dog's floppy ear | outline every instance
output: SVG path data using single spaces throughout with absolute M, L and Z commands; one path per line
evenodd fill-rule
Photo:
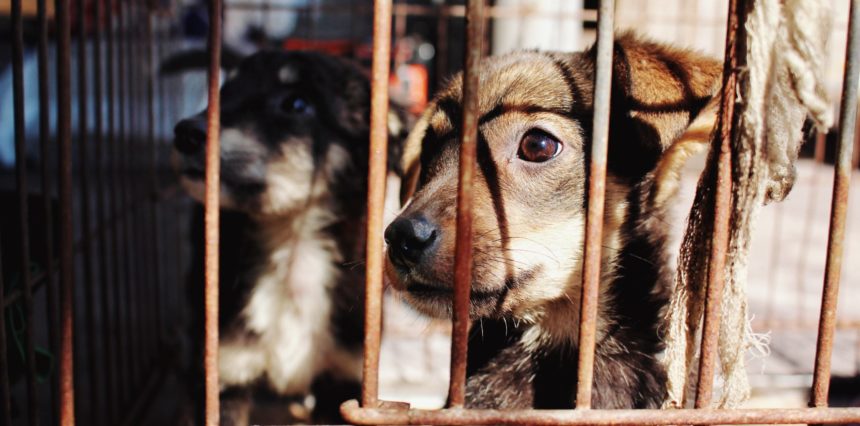
M 701 142 L 701 138 L 682 138 L 696 119 L 705 111 L 712 112 L 708 106 L 718 89 L 721 67 L 718 61 L 694 52 L 674 48 L 641 39 L 629 33 L 621 33 L 614 44 L 610 128 L 609 166 L 614 173 L 630 178 L 640 178 L 666 160 L 665 155 L 685 154 L 690 151 L 673 145 L 677 143 Z M 592 49 L 591 58 L 596 53 Z

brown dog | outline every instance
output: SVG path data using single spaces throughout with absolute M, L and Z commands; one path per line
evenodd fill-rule
M 578 53 L 521 52 L 484 60 L 481 65 L 478 165 L 474 191 L 474 262 L 470 312 L 474 321 L 469 342 L 467 406 L 490 408 L 569 408 L 575 404 L 579 308 L 591 128 L 595 50 Z M 658 407 L 664 396 L 665 373 L 655 357 L 662 349 L 660 327 L 673 272 L 666 252 L 668 204 L 676 191 L 679 163 L 710 133 L 721 66 L 715 60 L 626 35 L 619 35 L 614 48 L 609 152 L 593 404 L 597 408 Z M 430 315 L 450 316 L 463 76 L 458 76 L 435 98 L 408 139 L 404 155 L 404 195 L 410 202 L 385 232 L 389 245 L 386 275 L 413 306 Z

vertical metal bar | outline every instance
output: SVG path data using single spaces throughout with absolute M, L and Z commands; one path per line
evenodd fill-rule
M 138 354 L 134 330 L 135 306 L 132 293 L 135 282 L 133 274 L 133 262 L 130 206 L 132 202 L 131 197 L 129 180 L 132 173 L 130 169 L 131 145 L 129 141 L 131 132 L 130 91 L 130 65 L 129 61 L 130 49 L 128 41 L 129 33 L 128 26 L 130 25 L 127 6 L 123 0 L 117 0 L 118 36 L 117 44 L 118 54 L 118 94 L 119 98 L 118 161 L 116 165 L 120 179 L 120 208 L 117 214 L 117 220 L 121 225 L 123 248 L 123 279 L 119 284 L 123 298 L 118 310 L 123 317 L 123 335 L 125 353 L 122 357 L 126 372 L 123 389 L 123 402 L 128 403 L 133 397 L 132 392 L 137 382 L 136 370 Z
M 712 396 L 722 290 L 725 283 L 725 264 L 728 241 L 732 183 L 731 170 L 731 138 L 735 118 L 734 109 L 738 67 L 742 58 L 740 42 L 745 45 L 746 0 L 730 0 L 727 22 L 727 28 L 720 115 L 718 121 L 720 150 L 718 158 L 713 235 L 711 241 L 708 268 L 708 283 L 706 295 L 697 391 L 695 403 L 695 408 L 706 408 L 710 403 Z
M 457 227 L 455 245 L 454 286 L 451 363 L 448 403 L 449 407 L 456 408 L 464 406 L 465 397 L 470 295 L 472 276 L 472 230 L 473 208 L 472 190 L 476 165 L 476 151 L 478 138 L 479 98 L 479 70 L 482 53 L 484 19 L 483 14 L 484 0 L 468 0 L 466 11 L 466 47 L 464 57 L 463 86 L 463 117 L 460 152 L 457 204 Z
M 145 53 L 144 70 L 146 81 L 147 115 L 147 123 L 148 127 L 147 136 L 149 148 L 149 186 L 147 196 L 149 202 L 150 250 L 152 271 L 150 285 L 150 302 L 153 308 L 148 310 L 151 314 L 151 325 L 153 332 L 152 350 L 154 354 L 159 354 L 161 350 L 159 335 L 162 331 L 161 292 L 160 259 L 158 255 L 160 244 L 158 220 L 158 201 L 156 197 L 159 185 L 156 169 L 157 165 L 157 146 L 155 134 L 156 119 L 155 108 L 155 72 L 153 64 L 154 58 L 152 21 L 154 17 L 149 6 L 144 4 L 144 49 Z
M 122 345 L 124 340 L 119 330 L 122 325 L 121 311 L 122 303 L 121 293 L 122 281 L 122 266 L 120 248 L 120 212 L 122 208 L 119 184 L 120 179 L 119 170 L 120 162 L 117 133 L 121 119 L 121 107 L 115 83 L 119 79 L 116 72 L 117 58 L 116 51 L 117 5 L 114 0 L 105 0 L 108 19 L 106 59 L 107 71 L 106 79 L 108 107 L 107 112 L 107 154 L 109 174 L 108 185 L 110 218 L 112 271 L 111 282 L 112 300 L 103 302 L 113 310 L 108 312 L 111 318 L 109 330 L 114 355 L 112 368 L 115 373 L 116 392 L 113 396 L 115 403 L 109 409 L 111 422 L 116 423 L 120 417 L 121 407 L 128 386 L 121 386 L 129 380 L 124 367 L 128 348 Z
M 7 355 L 6 341 L 5 308 L 0 308 L 0 325 L 0 418 L 4 425 L 11 425 L 11 398 L 9 382 L 8 360 Z M 5 307 L 5 288 L 2 271 L 2 250 L 0 250 L 0 307 Z
M 165 241 L 173 240 L 173 254 L 165 258 L 175 263 L 171 268 L 165 263 L 165 279 L 162 283 L 162 290 L 163 294 L 161 305 L 163 318 L 168 324 L 171 320 L 170 313 L 175 311 L 171 310 L 172 294 L 172 287 L 181 287 L 174 285 L 168 285 L 168 283 L 183 283 L 181 254 L 183 238 L 179 224 L 182 220 L 175 220 L 173 224 L 174 229 L 169 232 L 167 230 L 171 221 L 165 221 Z M 172 114 L 170 101 L 168 95 L 171 84 L 167 79 L 157 79 L 158 83 L 159 111 L 158 121 L 163 127 L 160 135 L 167 134 L 170 128 Z M 170 54 L 171 48 L 169 33 L 169 27 L 163 24 L 168 21 L 160 15 L 159 24 L 156 31 L 159 42 L 155 45 L 159 47 L 157 58 L 163 58 Z M 163 216 L 171 210 L 170 206 L 164 206 Z M 176 205 L 180 205 L 176 201 L 172 201 Z M 173 272 L 172 277 L 168 271 Z M 179 214 L 176 218 L 182 218 Z
M 122 212 L 123 220 L 126 224 L 126 260 L 129 270 L 129 279 L 126 285 L 126 302 L 123 307 L 128 313 L 127 326 L 131 357 L 131 381 L 127 384 L 132 387 L 128 401 L 131 407 L 140 393 L 134 390 L 143 388 L 143 375 L 140 367 L 143 356 L 143 348 L 140 342 L 142 335 L 140 329 L 140 303 L 139 289 L 143 284 L 140 278 L 142 269 L 141 261 L 140 238 L 138 231 L 139 223 L 137 212 L 138 195 L 136 191 L 136 163 L 139 157 L 136 151 L 138 133 L 137 129 L 138 113 L 136 92 L 137 74 L 136 60 L 138 53 L 134 45 L 134 32 L 136 24 L 134 13 L 134 0 L 121 0 L 124 25 L 121 29 L 124 35 L 122 43 L 124 56 L 126 78 L 125 83 L 126 131 L 124 135 L 123 152 L 124 162 L 122 166 L 125 185 L 125 206 Z
M 59 194 L 61 214 L 60 231 L 60 241 L 61 329 L 60 362 L 59 370 L 60 380 L 60 423 L 64 426 L 71 426 L 75 423 L 73 358 L 74 354 L 73 315 L 74 294 L 73 287 L 73 243 L 71 121 L 70 64 L 70 19 L 67 0 L 56 0 L 57 35 L 58 43 L 57 51 L 58 121 L 59 165 Z
M 373 15 L 373 54 L 372 58 L 370 151 L 369 156 L 367 220 L 365 323 L 362 399 L 362 407 L 376 407 L 378 403 L 378 375 L 382 320 L 383 214 L 386 182 L 387 142 L 388 131 L 387 127 L 389 99 L 389 79 L 391 51 L 392 0 L 375 0 Z
M 598 20 L 596 72 L 594 87 L 594 109 L 592 142 L 589 174 L 588 203 L 585 236 L 583 277 L 579 331 L 579 352 L 577 376 L 577 388 L 575 405 L 577 409 L 591 409 L 597 308 L 599 295 L 601 255 L 606 173 L 613 52 L 614 10 L 614 0 L 601 0 L 599 5 Z
M 136 108 L 137 126 L 134 132 L 135 183 L 136 203 L 140 208 L 134 208 L 134 213 L 139 218 L 135 221 L 139 253 L 136 257 L 139 268 L 140 281 L 137 287 L 138 325 L 141 354 L 140 363 L 142 384 L 147 382 L 148 370 L 155 355 L 153 342 L 154 331 L 152 325 L 151 293 L 153 280 L 152 260 L 154 252 L 150 246 L 151 238 L 149 218 L 149 207 L 150 202 L 147 170 L 149 162 L 147 158 L 148 144 L 148 107 L 146 95 L 148 72 L 146 68 L 147 62 L 144 38 L 146 13 L 145 2 L 132 2 L 133 35 L 132 44 L 134 51 L 139 53 L 132 56 L 134 60 L 134 73 L 135 93 L 134 100 Z
M 88 376 L 90 413 L 95 416 L 97 411 L 91 408 L 97 404 L 97 391 L 99 384 L 100 369 L 97 364 L 95 337 L 97 335 L 95 314 L 96 314 L 95 286 L 92 267 L 92 260 L 90 211 L 91 199 L 90 195 L 89 174 L 90 169 L 87 146 L 88 142 L 87 66 L 86 49 L 86 22 L 85 1 L 76 1 L 77 39 L 78 54 L 77 58 L 78 112 L 78 164 L 80 192 L 81 232 L 81 253 L 83 261 L 84 285 L 86 304 L 86 322 L 87 332 L 86 341 L 89 345 L 87 352 L 87 361 L 89 365 Z M 80 404 L 86 402 L 86 398 L 81 398 L 76 401 Z M 95 419 L 91 419 L 92 424 L 96 423 Z M 82 411 L 78 404 L 78 413 Z
M 823 164 L 825 159 L 826 137 L 826 132 L 816 130 L 815 140 L 814 145 L 814 158 L 815 162 L 819 164 Z
M 54 276 L 55 267 L 54 260 L 54 227 L 52 201 L 51 172 L 49 143 L 50 135 L 50 125 L 48 57 L 48 32 L 47 7 L 46 0 L 37 0 L 38 44 L 38 62 L 39 132 L 42 204 L 43 214 L 45 219 L 44 226 L 45 278 L 46 320 L 48 328 L 49 347 L 52 353 L 58 353 L 59 344 L 58 335 L 57 297 Z M 52 417 L 57 418 L 59 414 L 59 383 L 54 375 L 50 380 Z
M 860 6 L 857 0 L 852 0 L 850 6 L 850 17 L 842 97 L 840 111 L 838 153 L 836 160 L 826 264 L 819 327 L 813 383 L 813 395 L 812 406 L 823 407 L 827 406 L 833 338 L 835 326 L 840 274 L 842 263 L 851 171 L 852 151 L 857 112 L 858 78 L 860 63 Z
M 142 161 L 141 148 L 143 138 L 140 87 L 141 83 L 139 39 L 140 18 L 138 1 L 129 1 L 127 14 L 129 21 L 127 43 L 132 54 L 128 54 L 131 116 L 129 142 L 129 177 L 131 200 L 128 216 L 131 221 L 134 252 L 132 259 L 136 274 L 136 280 L 132 288 L 132 303 L 136 313 L 133 324 L 137 357 L 135 381 L 142 387 L 146 382 L 146 371 L 148 332 L 146 325 L 146 310 L 145 299 L 147 282 L 147 261 L 146 238 L 142 229 L 145 225 L 145 215 L 142 214 L 145 207 L 143 192 L 143 183 L 140 174 Z M 136 392 L 134 397 L 135 401 L 141 396 Z
M 102 73 L 102 30 L 104 22 L 104 14 L 102 6 L 102 0 L 94 0 L 93 5 L 93 14 L 95 18 L 95 24 L 93 28 L 93 62 L 94 97 L 96 104 L 94 119 L 95 125 L 94 139 L 96 164 L 97 198 L 98 205 L 96 219 L 100 228 L 98 244 L 99 248 L 100 282 L 101 290 L 100 297 L 102 330 L 101 334 L 102 348 L 104 356 L 103 365 L 101 369 L 104 373 L 104 404 L 99 405 L 103 414 L 104 424 L 114 423 L 113 414 L 117 403 L 114 382 L 116 371 L 114 367 L 114 350 L 111 329 L 109 288 L 110 284 L 108 263 L 109 257 L 107 248 L 109 243 L 108 233 L 111 227 L 106 218 L 111 218 L 108 201 L 108 194 L 110 190 L 108 183 L 109 177 L 106 169 L 110 163 L 111 157 L 104 158 L 104 133 L 103 106 L 106 99 L 109 108 L 112 106 L 112 94 L 108 94 L 108 98 L 104 99 Z
M 221 51 L 222 0 L 211 0 L 209 12 L 210 27 L 207 47 L 210 57 L 208 72 L 208 95 L 207 126 L 204 218 L 205 229 L 205 335 L 204 356 L 205 378 L 205 421 L 208 426 L 214 426 L 219 424 L 220 403 L 219 398 L 218 343 L 219 336 L 218 321 L 219 295 L 219 203 L 220 181 L 220 95 L 219 91 Z
M 18 199 L 18 230 L 20 258 L 19 270 L 19 282 L 24 298 L 26 345 L 25 354 L 27 397 L 27 409 L 29 424 L 34 425 L 38 424 L 38 415 L 37 408 L 38 404 L 35 379 L 34 329 L 32 291 L 30 275 L 30 263 L 28 199 L 24 106 L 23 57 L 23 34 L 22 7 L 21 0 L 12 0 L 12 50 L 14 129 L 16 188 Z

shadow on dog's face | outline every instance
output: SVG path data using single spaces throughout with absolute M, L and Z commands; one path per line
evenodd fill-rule
M 556 300 L 577 305 L 581 279 L 588 157 L 591 131 L 594 51 L 575 54 L 522 52 L 484 60 L 481 65 L 476 177 L 474 182 L 473 249 L 474 257 L 471 294 L 471 316 L 534 318 Z M 682 135 L 713 94 L 719 66 L 714 62 L 686 52 L 671 50 L 624 35 L 616 43 L 604 227 L 604 274 L 614 273 L 607 265 L 624 244 L 623 228 L 634 200 L 629 199 L 633 187 L 651 179 L 665 150 Z M 388 248 L 387 277 L 416 308 L 431 315 L 448 316 L 451 310 L 459 155 L 462 114 L 462 78 L 458 77 L 434 100 L 409 137 L 404 154 L 405 190 L 410 202 L 385 232 Z
M 351 178 L 356 166 L 366 162 L 367 110 L 369 103 L 369 89 L 366 77 L 355 67 L 338 59 L 317 53 L 269 51 L 257 53 L 243 60 L 221 88 L 220 136 L 221 184 L 221 206 L 262 215 L 280 215 L 294 213 L 328 195 L 332 181 L 338 179 L 348 184 L 338 186 L 341 190 L 360 189 L 363 177 Z M 175 127 L 174 164 L 181 174 L 182 184 L 194 198 L 202 201 L 204 194 L 206 119 L 204 112 L 180 122 Z

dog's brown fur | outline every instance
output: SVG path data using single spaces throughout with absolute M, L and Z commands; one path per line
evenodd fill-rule
M 577 53 L 522 52 L 485 59 L 481 64 L 478 166 L 474 187 L 474 260 L 471 311 L 473 323 L 468 366 L 467 405 L 474 407 L 511 408 L 567 408 L 574 404 L 588 160 L 590 148 L 595 51 Z M 668 208 L 677 187 L 678 166 L 709 134 L 720 68 L 718 61 L 623 34 L 618 37 L 614 49 L 608 165 L 593 405 L 599 408 L 657 407 L 664 396 L 664 372 L 655 357 L 662 349 L 659 331 L 673 272 L 666 252 Z M 437 95 L 410 136 L 404 153 L 404 198 L 411 200 L 399 217 L 428 217 L 438 232 L 434 256 L 408 269 L 388 261 L 386 275 L 412 305 L 431 315 L 450 316 L 463 77 L 457 76 Z M 551 135 L 563 144 L 559 155 L 543 163 L 526 162 L 517 156 L 522 136 L 536 128 Z

